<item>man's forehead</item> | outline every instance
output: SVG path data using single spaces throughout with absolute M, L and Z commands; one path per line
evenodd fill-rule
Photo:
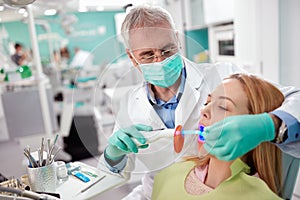
M 131 30 L 129 34 L 129 39 L 130 47 L 132 50 L 139 49 L 151 48 L 155 48 L 159 49 L 164 47 L 169 44 L 176 43 L 177 42 L 175 33 L 173 29 L 167 28 L 141 28 L 143 29 L 139 29 Z

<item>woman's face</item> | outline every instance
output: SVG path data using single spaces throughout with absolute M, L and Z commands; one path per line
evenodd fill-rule
M 247 114 L 249 113 L 248 108 L 248 101 L 245 93 L 239 81 L 235 79 L 226 79 L 209 95 L 205 104 L 201 111 L 201 115 L 199 124 L 205 126 L 209 126 L 217 122 L 222 120 L 226 117 L 236 115 Z

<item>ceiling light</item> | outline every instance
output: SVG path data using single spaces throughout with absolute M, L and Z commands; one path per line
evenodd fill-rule
M 23 14 L 27 11 L 23 8 L 20 8 L 18 11 L 19 14 Z
M 57 10 L 55 9 L 49 9 L 44 11 L 44 15 L 49 16 L 55 15 L 57 12 Z
M 3 0 L 6 5 L 14 7 L 22 7 L 29 4 L 33 3 L 35 0 Z
M 78 10 L 80 12 L 87 12 L 89 10 L 85 7 L 79 7 Z
M 96 9 L 98 11 L 103 11 L 104 9 L 104 7 L 102 6 L 97 6 Z

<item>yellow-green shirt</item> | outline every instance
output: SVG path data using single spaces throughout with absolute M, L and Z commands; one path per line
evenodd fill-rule
M 239 158 L 232 163 L 231 167 L 231 173 L 232 175 L 212 191 L 206 194 L 200 195 L 194 195 L 187 193 L 184 186 L 186 178 L 190 172 L 195 166 L 194 161 L 189 161 L 177 163 L 165 169 L 160 172 L 155 176 L 154 181 L 152 196 L 152 200 L 165 200 L 169 199 L 176 200 L 190 200 L 197 199 L 206 200 L 219 199 L 224 200 L 245 199 L 249 200 L 253 199 L 266 200 L 271 200 L 282 199 L 279 197 L 269 189 L 266 183 L 259 178 L 252 176 L 246 174 L 245 172 L 249 171 L 249 166 L 242 162 Z

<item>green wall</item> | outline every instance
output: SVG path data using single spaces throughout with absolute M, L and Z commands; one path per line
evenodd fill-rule
M 197 54 L 206 50 L 208 50 L 208 29 L 206 28 L 203 29 L 191 30 L 185 32 L 186 46 L 186 55 L 190 60 L 194 60 L 194 56 Z
M 30 42 L 30 38 L 28 30 L 28 25 L 20 21 L 15 21 L 17 22 L 13 22 L 1 23 L 1 27 L 4 26 L 9 35 L 9 39 L 16 42 L 21 42 L 25 47 L 29 47 L 31 46 Z
M 66 38 L 68 42 L 67 46 L 71 54 L 71 58 L 74 54 L 74 47 L 78 47 L 84 50 L 94 53 L 94 64 L 100 64 L 104 62 L 109 62 L 116 57 L 124 53 L 123 45 L 117 41 L 115 36 L 116 32 L 114 17 L 115 14 L 124 11 L 106 11 L 104 12 L 96 12 L 74 13 L 69 13 L 64 15 L 75 16 L 78 21 L 71 26 L 73 30 L 70 34 L 66 34 L 61 25 L 62 20 L 64 16 L 53 16 L 36 19 L 36 23 L 40 20 L 47 21 L 50 26 L 51 32 L 59 34 L 62 38 Z M 19 42 L 23 44 L 26 49 L 31 49 L 31 43 L 27 24 L 20 21 L 0 23 L 1 26 L 4 26 L 9 36 L 9 40 L 13 42 Z M 44 63 L 49 61 L 49 49 L 47 40 L 39 41 L 39 43 L 41 58 Z M 48 32 L 40 25 L 36 25 L 37 34 L 43 34 Z
M 125 54 L 123 45 L 116 39 L 116 28 L 114 18 L 115 14 L 124 11 L 107 11 L 105 12 L 68 13 L 62 16 L 59 15 L 39 18 L 35 20 L 38 22 L 38 20 L 47 21 L 50 26 L 51 32 L 58 33 L 61 37 L 66 39 L 68 42 L 67 46 L 71 54 L 71 59 L 74 54 L 74 47 L 78 47 L 84 50 L 92 52 L 94 56 L 94 64 L 100 65 L 104 63 L 108 63 L 114 61 Z M 193 60 L 194 56 L 208 49 L 208 29 L 200 29 L 194 30 L 186 31 L 186 54 L 189 59 Z M 0 25 L 5 27 L 9 35 L 9 40 L 15 42 L 21 42 L 25 47 L 27 49 L 31 48 L 30 38 L 27 24 L 20 21 L 12 22 L 0 23 Z M 61 25 L 62 20 L 65 15 L 70 16 L 75 16 L 78 21 L 71 26 L 73 30 L 69 35 L 65 33 Z M 44 40 L 39 42 L 40 53 L 42 62 L 45 63 L 49 62 L 49 51 L 48 42 Z M 40 25 L 36 25 L 38 35 L 46 33 L 46 30 Z

